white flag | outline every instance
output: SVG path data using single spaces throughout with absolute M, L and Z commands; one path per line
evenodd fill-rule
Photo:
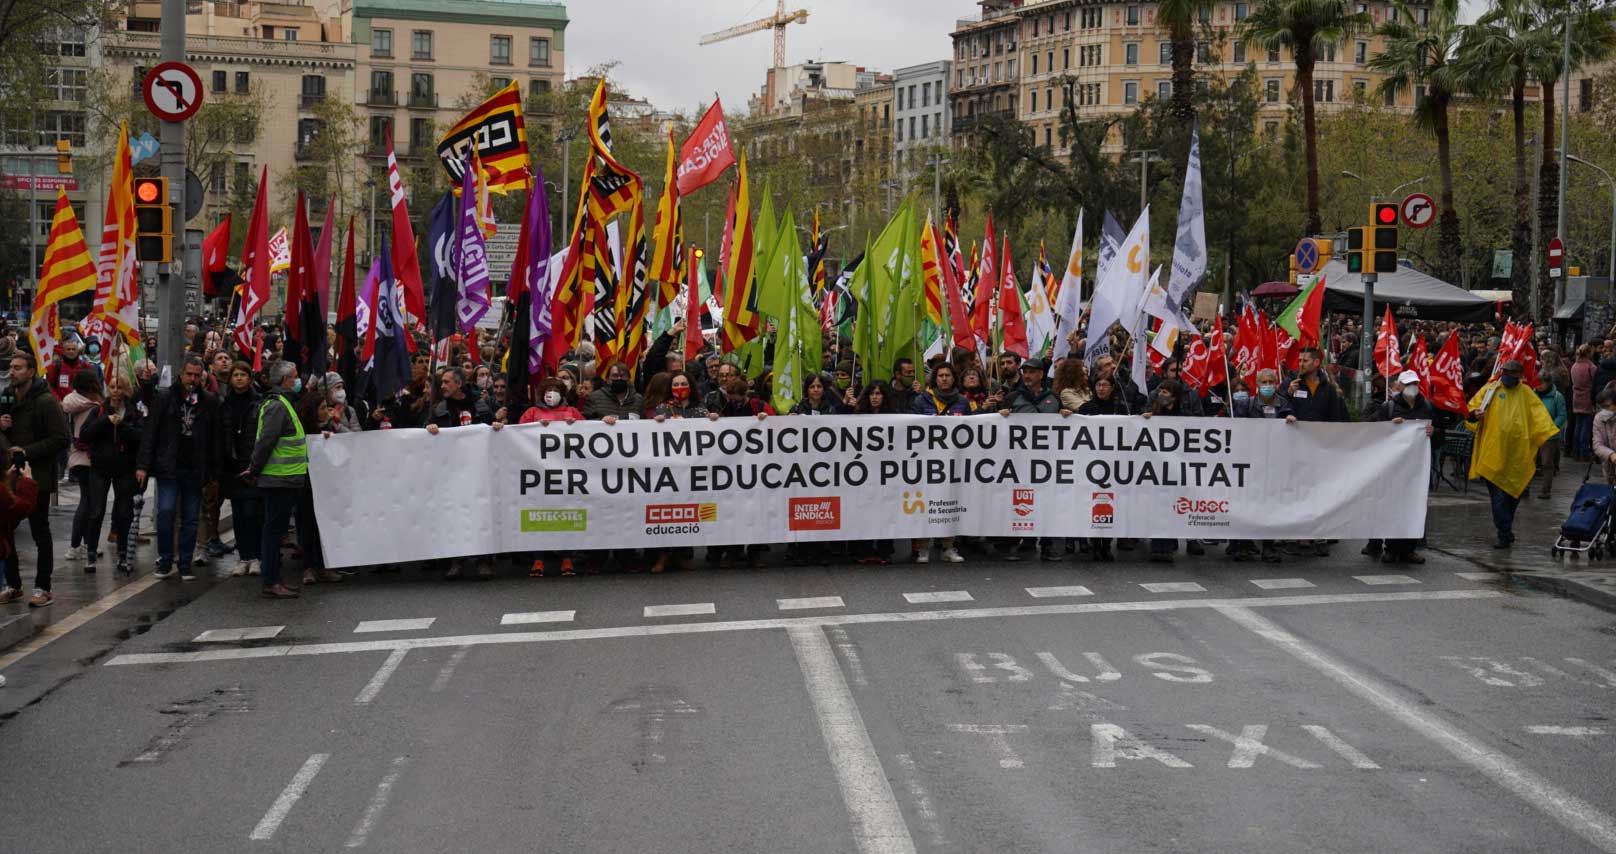
M 1106 267 L 1092 298 L 1086 359 L 1091 367 L 1098 358 L 1110 353 L 1109 330 L 1114 323 L 1119 323 L 1131 333 L 1137 334 L 1142 300 L 1146 292 L 1149 246 L 1149 210 L 1147 206 L 1119 247 L 1112 262 Z
M 1199 285 L 1206 273 L 1207 259 L 1198 124 L 1193 129 L 1177 226 L 1170 276 L 1166 291 L 1169 306 L 1178 314 L 1180 308 Z
M 1025 316 L 1024 321 L 1030 356 L 1042 359 L 1047 352 L 1056 327 L 1053 307 L 1048 297 L 1048 281 L 1044 275 L 1039 263 L 1035 260 L 1033 265 L 1032 276 L 1026 296 Z
M 1057 321 L 1052 359 L 1057 360 L 1065 357 L 1071 352 L 1068 340 L 1077 328 L 1081 313 L 1083 213 L 1081 209 L 1059 293 L 1058 301 L 1054 308 Z
M 1132 340 L 1133 358 L 1131 369 L 1131 378 L 1139 392 L 1145 392 L 1148 387 L 1148 376 L 1147 371 L 1149 362 L 1147 338 L 1149 328 L 1147 317 L 1142 308 L 1143 300 L 1141 300 L 1141 307 L 1135 316 L 1137 327 L 1134 331 Z M 1159 290 L 1160 265 L 1152 273 L 1149 279 L 1146 293 Z

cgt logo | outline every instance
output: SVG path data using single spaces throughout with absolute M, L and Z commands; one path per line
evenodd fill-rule
M 646 505 L 645 510 L 645 523 L 649 525 L 664 524 L 682 524 L 712 522 L 717 520 L 717 503 L 712 503 L 670 504 Z
M 788 499 L 788 528 L 793 531 L 820 531 L 840 529 L 840 497 L 820 497 L 792 498 Z
M 1114 492 L 1092 492 L 1091 527 L 1098 528 L 1111 528 L 1115 523 Z
M 1226 500 L 1193 499 L 1186 497 L 1179 497 L 1174 504 L 1174 510 L 1177 515 L 1206 514 L 1225 514 L 1229 512 L 1230 502 Z
M 908 491 L 903 491 L 902 512 L 906 515 L 915 515 L 925 512 L 926 506 L 922 491 L 917 490 L 912 492 Z

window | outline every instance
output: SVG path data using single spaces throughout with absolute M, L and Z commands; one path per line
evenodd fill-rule
M 242 122 L 234 126 L 233 131 L 233 139 L 236 144 L 241 145 L 251 145 L 256 141 L 257 124 L 252 122 Z
M 896 125 L 896 141 L 901 143 L 903 140 L 903 122 L 900 120 Z
M 285 28 L 283 31 L 283 40 L 288 41 L 298 41 L 298 28 Z
M 1201 24 L 1209 24 L 1211 21 L 1211 7 L 1208 5 L 1202 5 L 1199 9 L 1199 14 L 1198 19 Z
M 85 114 L 81 112 L 47 112 L 39 115 L 36 127 L 37 144 L 42 147 L 52 147 L 58 139 L 67 139 L 73 147 L 83 147 L 85 143 Z
M 1336 62 L 1336 46 L 1334 42 L 1325 43 L 1325 49 L 1323 61 L 1331 63 Z
M 376 151 L 384 151 L 392 129 L 392 117 L 384 115 L 372 115 L 369 120 L 370 138 L 371 148 Z
M 415 30 L 412 34 L 412 59 L 419 60 L 433 60 L 433 31 Z
M 1264 135 L 1271 140 L 1277 136 L 1279 128 L 1279 122 L 1276 120 L 1268 120 L 1264 122 Z
M 908 120 L 908 135 L 910 140 L 912 141 L 916 139 L 916 119 L 914 116 L 910 116 Z
M 1395 94 L 1389 89 L 1384 92 L 1384 105 L 1388 107 L 1395 106 Z
M 1355 12 L 1360 15 L 1364 15 L 1368 14 L 1368 7 L 1366 3 L 1359 2 L 1355 6 Z
M 209 188 L 212 193 L 221 195 L 227 192 L 227 184 L 228 174 L 221 168 L 215 168 L 209 175 Z
M 250 174 L 250 164 L 243 161 L 238 161 L 233 164 L 233 174 L 232 185 L 236 193 L 243 194 L 250 192 L 253 188 L 252 180 Z
M 532 78 L 529 84 L 529 97 L 536 97 L 540 95 L 547 94 L 551 91 L 551 81 L 543 78 Z
M 389 105 L 395 103 L 395 93 L 393 75 L 392 71 L 371 70 L 368 104 Z
M 326 81 L 324 75 L 304 75 L 301 79 L 300 106 L 306 108 L 323 101 L 326 93 L 325 88 Z
M 1355 100 L 1362 100 L 1367 97 L 1368 89 L 1368 81 L 1359 79 L 1353 81 L 1354 96 Z
M 530 66 L 546 67 L 550 66 L 550 40 L 546 38 L 536 38 L 530 38 L 529 61 Z
M 228 72 L 223 70 L 214 70 L 211 74 L 211 92 L 215 94 L 223 94 L 227 92 L 228 88 Z
M 1063 48 L 1062 52 L 1063 56 L 1062 69 L 1065 70 L 1070 68 L 1070 48 Z
M 490 63 L 494 65 L 511 65 L 512 38 L 507 35 L 495 35 L 490 37 Z
M 1052 147 L 1052 128 L 1047 124 L 1044 128 L 1044 146 L 1048 148 Z
M 1387 20 L 1391 23 L 1397 23 L 1399 19 L 1398 8 L 1394 5 L 1388 6 L 1387 13 Z
M 1428 7 L 1421 6 L 1419 10 L 1419 21 L 1421 26 L 1429 26 L 1430 12 Z
M 1007 61 L 1007 73 L 1006 80 L 1014 80 L 1017 75 L 1017 60 L 1013 58 Z
M 1055 70 L 1053 50 L 1049 50 L 1046 54 L 1046 68 L 1051 74 Z
M 1334 102 L 1334 80 L 1314 80 L 1314 98 L 1315 102 L 1324 103 Z
M 1249 3 L 1236 3 L 1234 7 L 1234 18 L 1236 22 L 1245 21 L 1249 14 Z
M 59 68 L 51 70 L 47 78 L 47 86 L 52 100 L 70 102 L 82 102 L 86 99 L 87 83 L 87 73 L 85 69 Z
M 1594 93 L 1593 78 L 1585 77 L 1578 81 L 1578 91 L 1579 95 L 1578 108 L 1578 112 L 1589 112 L 1593 106 L 1594 98 Z
M 925 139 L 929 138 L 930 128 L 929 116 L 925 115 L 921 115 L 920 136 L 921 139 Z
M 1030 74 L 1034 76 L 1039 74 L 1039 55 L 1035 52 L 1031 56 L 1031 61 Z
M 1245 64 L 1247 61 L 1246 44 L 1242 41 L 1235 41 L 1233 44 L 1233 61 L 1237 64 Z
M 56 32 L 58 41 L 55 46 L 46 45 L 47 53 L 50 47 L 55 47 L 57 55 L 67 57 L 86 57 L 86 35 L 85 30 L 75 27 L 64 27 Z
M 931 85 L 929 83 L 920 85 L 922 98 L 921 103 L 921 107 L 929 107 L 931 103 Z
M 307 118 L 298 120 L 297 146 L 299 153 L 303 153 L 313 145 L 320 133 L 320 122 L 316 119 Z
M 1126 105 L 1133 105 L 1138 103 L 1138 82 L 1134 81 L 1126 81 L 1123 85 L 1123 103 Z
M 1130 5 L 1126 7 L 1126 21 L 1129 26 L 1137 26 L 1140 22 L 1140 10 L 1138 5 Z
M 1281 61 L 1279 49 L 1270 47 L 1267 51 L 1267 61 L 1271 63 L 1276 63 Z
M 941 118 L 941 113 L 934 113 L 933 118 L 933 125 L 935 128 L 938 136 L 944 136 L 944 127 Z
M 1266 79 L 1264 86 L 1264 100 L 1268 103 L 1279 103 L 1281 99 L 1281 81 L 1278 79 Z
M 371 35 L 371 51 L 373 57 L 390 58 L 393 52 L 393 34 L 392 29 L 373 29 Z
M 1361 41 L 1355 42 L 1354 63 L 1361 65 L 1366 64 L 1367 56 L 1367 42 Z
M 1166 66 L 1171 65 L 1172 61 L 1172 46 L 1170 42 L 1164 40 L 1158 43 L 1159 56 L 1158 57 L 1158 64 Z
M 1211 55 L 1209 42 L 1198 42 L 1196 46 L 1196 63 L 1204 65 L 1213 63 Z
M 251 89 L 249 72 L 243 71 L 239 71 L 235 73 L 235 93 L 244 95 L 250 93 Z
M 1046 88 L 1045 93 L 1045 110 L 1055 110 L 1054 94 L 1055 90 L 1052 88 Z
M 429 107 L 436 107 L 433 75 L 429 73 L 418 73 L 411 73 L 410 106 Z
M 433 150 L 433 123 L 430 119 L 417 117 L 410 120 L 410 153 L 425 153 Z
M 266 24 L 262 29 L 262 37 L 265 39 L 274 39 L 274 27 Z
M 1171 98 L 1172 92 L 1172 84 L 1170 80 L 1162 80 L 1157 82 L 1157 96 L 1158 100 L 1166 101 Z
M 1064 14 L 1063 31 L 1069 31 L 1071 28 L 1071 14 L 1069 11 Z
M 490 84 L 493 89 L 500 90 L 510 86 L 513 78 L 496 76 L 490 78 Z
M 911 84 L 908 88 L 908 103 L 910 109 L 914 109 L 916 104 L 916 91 L 917 87 Z
M 1135 66 L 1139 64 L 1139 43 L 1127 43 L 1124 45 L 1125 51 L 1125 64 L 1131 66 Z

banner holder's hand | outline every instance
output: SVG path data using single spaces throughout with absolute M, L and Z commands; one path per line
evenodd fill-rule
M 431 435 L 437 435 L 439 431 L 438 425 L 434 424 L 428 424 L 426 427 L 427 432 Z

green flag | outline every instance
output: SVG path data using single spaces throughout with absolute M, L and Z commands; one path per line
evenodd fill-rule
M 1319 275 L 1288 304 L 1276 318 L 1275 323 L 1279 328 L 1284 329 L 1291 338 L 1299 342 L 1302 340 L 1300 324 L 1308 302 L 1314 295 L 1314 291 L 1322 285 L 1325 279 L 1324 275 Z
M 874 265 L 872 248 L 867 241 L 863 260 L 855 270 L 850 283 L 850 290 L 857 310 L 852 349 L 866 383 L 874 379 L 885 379 L 890 377 L 890 364 L 884 368 L 874 362 L 878 355 L 875 328 L 878 322 L 875 314 L 873 287 L 871 280 L 871 270 Z

